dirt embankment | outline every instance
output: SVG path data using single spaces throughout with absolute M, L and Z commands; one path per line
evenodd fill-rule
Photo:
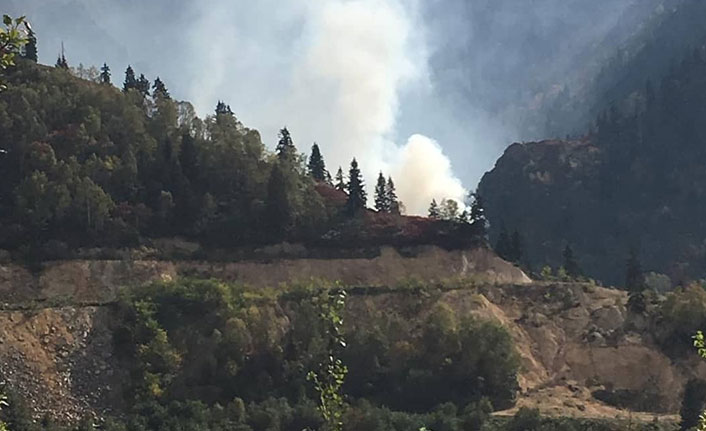
M 277 286 L 283 283 L 304 282 L 314 279 L 340 281 L 346 285 L 363 286 L 386 286 L 395 285 L 406 280 L 416 280 L 424 282 L 438 281 L 454 277 L 471 276 L 480 281 L 491 283 L 527 283 L 531 281 L 521 270 L 497 257 L 494 253 L 485 249 L 446 251 L 436 247 L 423 247 L 416 250 L 414 256 L 404 257 L 393 248 L 383 248 L 378 256 L 373 258 L 329 259 L 281 259 L 269 261 L 210 262 L 188 261 L 167 261 L 89 260 L 61 261 L 46 263 L 39 274 L 33 274 L 23 267 L 16 265 L 0 265 L 0 303 L 10 304 L 29 301 L 67 301 L 72 304 L 103 303 L 113 301 L 121 288 L 161 279 L 166 280 L 181 276 L 190 276 L 214 278 L 243 283 L 254 286 Z

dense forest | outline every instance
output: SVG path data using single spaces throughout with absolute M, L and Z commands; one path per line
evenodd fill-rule
M 159 77 L 151 82 L 128 67 L 121 90 L 113 85 L 108 64 L 100 71 L 70 69 L 63 54 L 54 68 L 38 65 L 30 59 L 20 60 L 8 75 L 8 89 L 0 94 L 0 147 L 5 150 L 0 159 L 4 180 L 0 186 L 3 231 L 0 237 L 0 247 L 34 258 L 59 258 L 68 256 L 69 250 L 82 246 L 135 247 L 150 238 L 182 236 L 209 246 L 227 248 L 290 241 L 346 246 L 352 237 L 358 239 L 356 246 L 385 243 L 424 242 L 455 246 L 475 241 L 483 236 L 485 220 L 473 220 L 456 211 L 435 223 L 399 217 L 403 205 L 396 196 L 393 179 L 382 175 L 374 193 L 375 211 L 367 210 L 369 200 L 358 164 L 354 158 L 346 176 L 340 168 L 333 179 L 316 144 L 308 157 L 300 153 L 286 127 L 282 129 L 274 153 L 267 150 L 258 132 L 241 124 L 226 103 L 218 101 L 214 114 L 201 120 L 188 102 L 175 101 Z

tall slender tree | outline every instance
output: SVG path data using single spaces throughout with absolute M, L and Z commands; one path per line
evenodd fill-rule
M 233 113 L 229 105 L 227 105 L 223 102 L 219 100 L 216 107 L 215 111 L 216 115 L 233 115 Z
M 27 37 L 27 43 L 24 45 L 22 57 L 28 60 L 36 62 L 38 61 L 37 41 L 35 33 L 31 30 L 28 30 Z
M 145 97 L 149 96 L 150 92 L 150 81 L 146 78 L 144 74 L 141 74 L 137 81 L 136 88 L 142 95 L 144 97 Z
M 154 82 L 153 87 L 153 92 L 152 94 L 155 99 L 160 98 L 169 99 L 170 95 L 165 85 L 161 79 L 157 77 Z
M 346 192 L 347 188 L 345 180 L 342 169 L 339 165 L 335 178 L 335 184 L 334 186 L 337 190 Z
M 399 215 L 401 212 L 401 204 L 397 196 L 396 189 L 392 178 L 388 175 L 385 191 L 390 213 Z
M 292 162 L 295 160 L 297 151 L 292 139 L 290 133 L 286 127 L 285 127 L 280 130 L 279 135 L 279 139 L 278 143 L 276 147 L 276 153 L 279 159 L 279 160 Z
M 438 203 L 437 203 L 435 199 L 432 199 L 428 211 L 428 217 L 432 219 L 439 219 L 441 218 L 441 214 Z
M 100 80 L 102 84 L 111 84 L 111 74 L 109 66 L 105 62 L 104 64 L 101 68 Z
M 311 177 L 318 181 L 327 182 L 325 181 L 330 181 L 330 175 L 326 169 L 324 160 L 319 147 L 315 142 L 312 146 L 311 152 L 308 163 L 308 170 Z
M 130 65 L 127 66 L 125 73 L 125 78 L 123 86 L 123 90 L 126 92 L 131 89 L 136 89 L 138 84 L 134 71 Z
M 520 233 L 516 228 L 512 235 L 510 245 L 511 243 L 511 257 L 513 262 L 519 264 L 523 262 L 524 256 L 524 242 Z
M 375 195 L 374 200 L 375 204 L 375 208 L 378 212 L 385 213 L 390 213 L 390 205 L 387 194 L 385 177 L 384 177 L 382 172 L 380 172 L 377 181 L 375 189 Z
M 357 160 L 354 158 L 351 163 L 349 171 L 349 181 L 347 185 L 348 195 L 348 199 L 346 205 L 347 214 L 354 214 L 361 210 L 365 209 L 367 202 L 367 195 L 364 188 L 364 184 Z

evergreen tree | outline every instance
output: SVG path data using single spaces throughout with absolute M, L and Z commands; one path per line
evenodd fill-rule
M 125 74 L 125 78 L 123 86 L 123 90 L 126 92 L 131 89 L 137 89 L 138 82 L 137 81 L 134 71 L 130 65 L 126 68 Z
M 292 210 L 287 191 L 287 183 L 284 172 L 279 163 L 274 163 L 267 186 L 266 217 L 270 231 L 276 233 L 279 240 L 288 233 L 292 224 Z
M 35 33 L 29 29 L 27 37 L 27 43 L 24 45 L 22 57 L 28 60 L 36 62 L 38 61 L 37 41 Z
M 308 163 L 308 170 L 311 177 L 318 181 L 326 182 L 326 181 L 330 180 L 330 175 L 326 169 L 324 160 L 322 156 L 318 145 L 315 142 L 312 146 L 311 152 Z
M 392 177 L 388 176 L 386 187 L 386 195 L 390 213 L 399 215 L 401 212 L 401 204 L 398 199 L 395 186 Z
M 100 81 L 103 84 L 111 84 L 111 74 L 109 66 L 105 62 L 104 64 L 101 68 Z
M 635 249 L 631 249 L 630 252 L 626 267 L 626 275 L 625 288 L 628 292 L 635 293 L 642 293 L 646 288 L 645 280 L 640 261 L 639 260 L 638 255 Z
M 290 131 L 285 127 L 279 131 L 279 139 L 278 143 L 276 147 L 276 153 L 279 159 L 280 160 L 293 162 L 296 157 L 296 148 L 291 137 Z
M 687 382 L 685 388 L 680 413 L 681 420 L 680 425 L 680 429 L 684 431 L 695 428 L 700 422 L 699 418 L 703 411 L 706 403 L 706 382 L 699 379 L 692 379 Z
M 495 247 L 495 251 L 498 255 L 500 257 L 505 260 L 512 261 L 512 245 L 510 237 L 504 224 L 503 224 Z
M 55 65 L 55 67 L 68 70 L 69 68 L 68 63 L 66 59 L 64 54 L 62 52 L 62 54 L 58 56 L 57 61 Z
M 428 217 L 432 219 L 440 219 L 441 217 L 439 206 L 434 198 L 433 200 L 432 198 L 428 211 Z
M 470 218 L 474 233 L 480 238 L 486 239 L 487 235 L 488 221 L 485 214 L 482 198 L 478 193 L 472 193 L 471 196 L 472 201 L 471 203 Z
M 566 272 L 566 273 L 571 279 L 575 279 L 581 276 L 582 272 L 575 257 L 571 246 L 567 244 L 563 252 L 563 263 L 562 267 Z
M 215 111 L 216 115 L 233 115 L 233 113 L 229 105 L 227 105 L 223 102 L 219 100 L 216 107 Z
M 146 78 L 144 74 L 141 74 L 137 81 L 136 88 L 142 95 L 143 97 L 147 97 L 150 93 L 150 83 L 148 79 Z
M 154 82 L 153 87 L 153 92 L 152 94 L 155 99 L 160 98 L 169 99 L 170 95 L 165 85 L 161 79 L 157 77 Z
M 375 189 L 375 208 L 378 212 L 383 213 L 390 213 L 390 203 L 389 203 L 386 191 L 386 182 L 385 178 L 380 171 L 377 181 Z
M 339 166 L 335 179 L 336 180 L 335 187 L 337 190 L 345 192 L 347 188 L 344 177 L 343 172 L 341 167 Z
M 367 201 L 367 195 L 364 188 L 364 184 L 357 160 L 354 158 L 351 163 L 349 171 L 349 181 L 347 185 L 348 196 L 348 200 L 346 204 L 346 211 L 351 215 L 356 213 L 361 210 L 365 209 Z

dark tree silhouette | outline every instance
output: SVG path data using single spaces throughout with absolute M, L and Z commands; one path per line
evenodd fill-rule
M 325 182 L 330 181 L 330 175 L 326 169 L 324 160 L 318 145 L 315 142 L 312 146 L 311 152 L 308 163 L 308 170 L 311 177 L 318 181 Z
M 111 84 L 111 74 L 109 66 L 105 62 L 104 65 L 101 67 L 100 80 L 102 84 Z
M 31 30 L 29 30 L 27 36 L 27 43 L 24 45 L 22 57 L 29 60 L 36 62 L 38 61 L 37 41 L 35 33 Z
M 441 217 L 440 209 L 438 204 L 435 199 L 432 199 L 428 211 L 428 217 L 434 219 L 440 219 Z
M 134 71 L 130 65 L 126 68 L 125 75 L 125 79 L 123 85 L 123 91 L 127 92 L 128 90 L 132 89 L 136 89 L 138 83 Z
M 296 157 L 296 148 L 291 137 L 290 131 L 285 127 L 279 131 L 279 139 L 278 143 L 276 147 L 276 153 L 280 161 L 284 161 L 293 162 Z
M 347 185 L 348 195 L 348 199 L 346 205 L 346 210 L 349 215 L 353 215 L 359 211 L 365 209 L 367 201 L 367 195 L 364 188 L 364 184 L 357 160 L 354 158 L 351 163 L 349 171 L 349 181 Z
M 339 165 L 339 167 L 336 174 L 335 181 L 335 188 L 340 191 L 344 191 L 344 193 L 347 189 L 344 176 L 343 173 L 342 169 Z
M 390 212 L 390 205 L 386 191 L 386 181 L 384 176 L 382 172 L 380 172 L 376 183 L 374 200 L 375 204 L 375 209 L 379 212 L 386 213 Z
M 152 94 L 155 99 L 160 98 L 169 99 L 170 95 L 165 85 L 161 79 L 158 76 L 155 80 L 152 88 L 153 90 Z

